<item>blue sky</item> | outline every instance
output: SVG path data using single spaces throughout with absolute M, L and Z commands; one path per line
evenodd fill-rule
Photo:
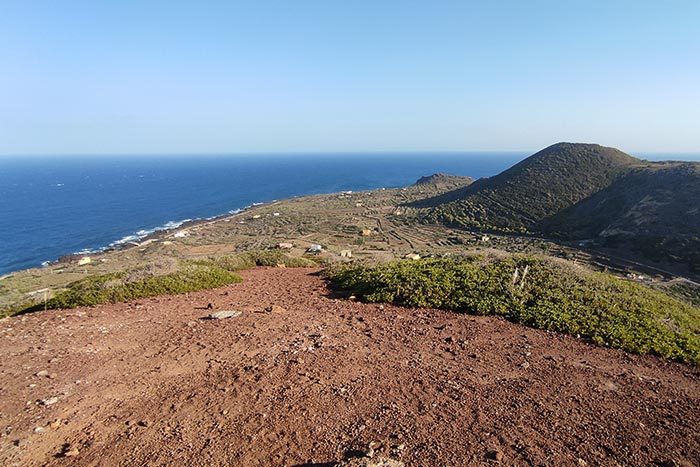
M 247 2 L 107 1 L 0 1 L 0 154 L 207 153 L 338 151 L 458 151 L 503 150 L 534 151 L 557 141 L 597 142 L 632 152 L 700 152 L 700 1 L 684 1 L 400 1 L 251 1 Z

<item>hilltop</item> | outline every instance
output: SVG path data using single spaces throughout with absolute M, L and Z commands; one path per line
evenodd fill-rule
M 0 464 L 8 466 L 168 465 L 330 467 L 346 453 L 366 450 L 371 443 L 378 455 L 403 461 L 407 467 L 427 466 L 499 465 L 525 466 L 538 465 L 696 465 L 700 459 L 700 372 L 697 368 L 593 345 L 584 339 L 522 327 L 503 318 L 339 300 L 315 269 L 265 268 L 241 272 L 244 282 L 185 295 L 152 297 L 127 303 L 34 313 L 0 321 L 3 384 L 0 447 Z M 223 320 L 206 320 L 209 302 L 217 310 L 239 310 L 241 315 Z
M 470 177 L 453 175 L 442 173 L 436 173 L 429 176 L 424 176 L 418 179 L 414 185 L 418 186 L 421 185 L 434 185 L 440 187 L 449 187 L 453 188 L 460 187 L 473 183 L 474 179 Z

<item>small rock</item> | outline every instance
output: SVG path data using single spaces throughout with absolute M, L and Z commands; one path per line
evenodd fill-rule
M 266 313 L 267 312 L 278 313 L 283 313 L 287 311 L 286 309 L 278 305 L 272 305 L 265 308 Z
M 50 423 L 50 428 L 55 429 L 56 429 L 61 426 L 62 420 L 60 419 L 56 419 L 56 420 Z
M 142 420 L 138 422 L 137 421 L 137 426 L 138 425 L 142 427 L 146 427 L 150 426 L 150 422 L 148 421 Z
M 655 462 L 655 464 L 659 467 L 678 467 L 678 463 L 677 463 L 672 459 L 666 459 L 664 460 L 660 460 Z
M 523 369 L 528 369 L 530 367 L 530 363 L 529 362 L 525 362 L 520 365 Z
M 45 399 L 44 399 L 40 401 L 41 404 L 45 406 L 49 406 L 54 404 L 58 402 L 59 401 L 58 397 L 53 397 Z
M 493 449 L 495 450 L 491 450 L 486 453 L 486 458 L 490 460 L 494 460 L 498 462 L 502 461 L 504 457 L 503 453 L 499 450 L 497 449 Z
M 46 370 L 42 370 L 36 373 L 37 378 L 38 377 L 49 377 L 49 372 Z
M 36 433 L 41 433 L 45 431 L 45 428 L 40 426 L 39 426 L 34 429 L 35 434 Z
M 371 457 L 356 457 L 354 458 L 346 459 L 336 464 L 336 467 L 404 467 L 404 463 L 390 459 L 381 457 L 369 458 Z
M 206 318 L 211 319 L 215 319 L 217 320 L 230 318 L 239 316 L 241 313 L 240 311 L 228 310 L 223 310 L 213 313 L 212 313 Z
M 63 457 L 77 457 L 79 454 L 79 449 L 75 447 L 65 446 L 63 451 L 62 454 Z

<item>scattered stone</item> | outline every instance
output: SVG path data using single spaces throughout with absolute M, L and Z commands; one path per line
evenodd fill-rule
M 40 401 L 41 404 L 45 406 L 49 406 L 54 404 L 58 402 L 59 401 L 58 397 L 53 397 L 45 399 L 44 399 Z
M 63 445 L 63 449 L 60 455 L 60 456 L 65 457 L 76 457 L 78 456 L 80 452 L 78 448 L 76 447 L 72 447 L 69 443 L 68 445 L 67 443 Z
M 278 305 L 272 305 L 265 308 L 266 313 L 267 312 L 278 313 L 283 313 L 287 311 L 286 309 Z
M 217 320 L 230 318 L 239 316 L 241 313 L 240 311 L 228 310 L 223 310 L 221 311 L 215 312 L 208 315 L 207 319 L 215 319 Z
M 35 434 L 36 433 L 41 433 L 45 431 L 45 428 L 41 426 L 39 426 L 34 429 Z
M 502 461 L 504 457 L 503 453 L 499 450 L 497 449 L 493 449 L 495 450 L 491 450 L 486 453 L 486 458 L 489 460 L 494 460 L 498 462 Z
M 659 460 L 654 463 L 659 467 L 679 467 L 679 464 L 672 459 L 667 459 L 663 460 Z
M 50 423 L 50 428 L 52 429 L 56 429 L 61 426 L 62 421 L 61 419 L 56 419 L 56 420 Z
M 366 457 L 374 457 L 375 451 L 381 448 L 383 445 L 381 441 L 373 441 L 369 443 L 369 448 L 366 453 Z
M 530 367 L 530 363 L 529 362 L 525 362 L 520 365 L 523 369 L 528 369 Z
M 49 377 L 49 372 L 46 370 L 42 370 L 36 373 L 37 378 L 38 377 Z
M 372 458 L 370 457 L 356 457 L 352 458 L 346 459 L 336 464 L 336 467 L 404 467 L 404 463 L 399 461 L 381 457 Z
M 137 426 L 138 425 L 142 427 L 146 427 L 150 426 L 150 422 L 148 421 L 142 420 L 138 422 L 137 421 Z

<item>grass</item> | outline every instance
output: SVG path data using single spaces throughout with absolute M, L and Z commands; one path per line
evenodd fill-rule
M 496 261 L 477 257 L 470 259 L 431 259 L 395 262 L 375 267 L 353 266 L 330 270 L 329 275 L 335 285 L 368 302 L 390 302 L 409 307 L 430 307 L 484 315 L 503 315 L 516 322 L 533 327 L 586 337 L 599 344 L 622 349 L 639 354 L 652 354 L 700 366 L 700 310 L 658 291 L 602 273 L 598 273 L 552 258 L 533 256 L 513 255 Z
M 181 294 L 205 289 L 209 289 L 240 282 L 242 278 L 234 272 L 258 266 L 269 266 L 302 267 L 317 266 L 316 262 L 304 258 L 290 257 L 279 251 L 251 251 L 240 254 L 202 260 L 179 262 L 171 258 L 165 258 L 125 271 L 90 276 L 68 284 L 66 288 L 57 292 L 46 303 L 47 309 L 70 308 L 108 303 L 116 303 L 163 294 Z M 45 306 L 43 302 L 24 304 L 6 310 L 0 313 L 0 317 L 43 310 Z

